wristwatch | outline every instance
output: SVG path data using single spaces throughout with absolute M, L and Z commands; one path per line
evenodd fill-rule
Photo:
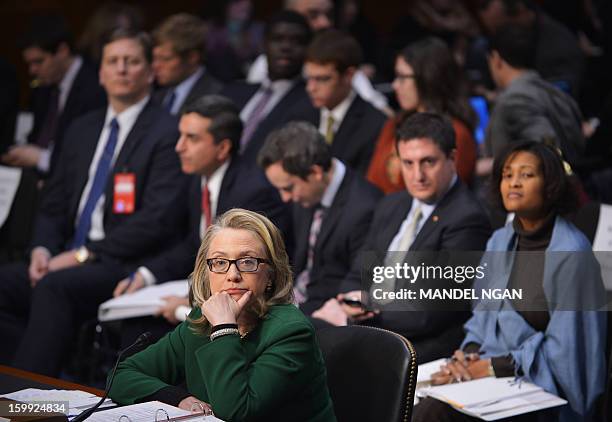
M 92 260 L 93 259 L 93 255 L 85 246 L 81 246 L 76 250 L 75 255 L 75 259 L 76 259 L 78 263 L 82 264 Z

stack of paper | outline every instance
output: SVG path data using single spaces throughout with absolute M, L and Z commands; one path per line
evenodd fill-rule
M 545 391 L 537 385 L 527 382 L 516 382 L 513 377 L 502 378 L 486 377 L 477 380 L 447 385 L 428 387 L 420 390 L 421 394 L 435 398 L 449 404 L 459 411 L 484 420 L 491 421 L 548 408 L 564 405 L 568 402 Z
M 187 280 L 181 280 L 163 283 L 159 285 L 152 286 L 141 289 L 133 293 L 120 296 L 109 300 L 100 305 L 98 313 L 98 320 L 105 321 L 154 315 L 166 303 L 162 298 L 166 296 L 178 296 L 187 297 L 189 288 Z
M 442 358 L 437 360 L 423 364 L 419 365 L 418 366 L 416 389 L 414 397 L 414 405 L 418 404 L 421 398 L 426 397 L 421 391 L 427 387 L 431 386 L 431 376 L 435 373 L 439 371 L 441 366 L 445 365 L 448 359 Z

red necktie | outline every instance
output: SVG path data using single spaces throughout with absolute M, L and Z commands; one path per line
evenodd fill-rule
M 210 200 L 210 196 L 207 183 L 205 184 L 202 190 L 202 211 L 204 215 L 204 220 L 207 228 L 211 224 L 212 218 Z

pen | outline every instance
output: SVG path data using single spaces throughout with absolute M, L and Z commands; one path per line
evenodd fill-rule
M 478 352 L 474 352 L 468 353 L 465 354 L 467 360 L 472 360 L 475 354 L 479 356 L 487 353 L 483 350 L 479 350 Z M 456 361 L 457 361 L 457 358 L 454 356 L 450 357 L 452 358 L 447 358 L 447 362 Z

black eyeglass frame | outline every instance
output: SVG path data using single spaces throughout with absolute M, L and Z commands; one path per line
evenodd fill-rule
M 224 274 L 228 272 L 232 264 L 234 264 L 239 272 L 244 273 L 256 273 L 259 269 L 259 265 L 262 263 L 270 264 L 271 262 L 267 259 L 255 257 L 244 257 L 236 259 L 230 259 L 218 257 L 210 258 L 206 259 L 207 266 L 211 272 L 218 274 Z M 241 270 L 238 262 L 245 259 L 253 259 L 257 261 L 257 265 L 255 269 L 250 271 Z M 213 263 L 213 260 L 220 260 L 224 261 L 228 263 L 227 268 L 223 271 L 214 271 L 212 267 Z

